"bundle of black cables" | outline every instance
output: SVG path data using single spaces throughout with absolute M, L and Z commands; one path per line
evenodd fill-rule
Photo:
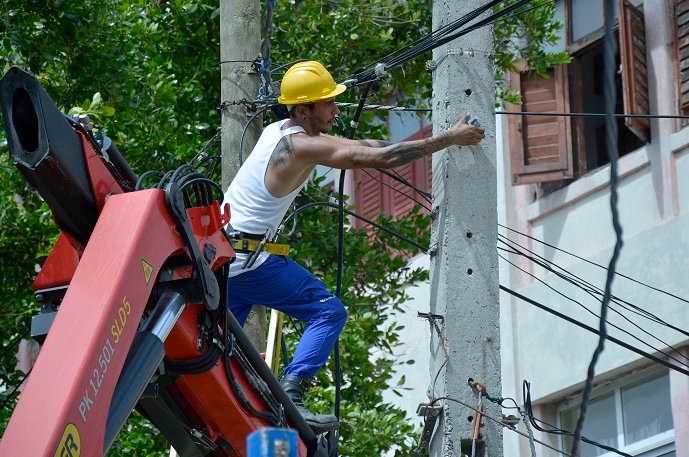
M 533 412 L 533 408 L 530 393 L 530 384 L 527 380 L 523 380 L 523 395 L 525 412 L 531 425 L 537 430 L 544 433 L 573 437 L 574 433 L 557 427 L 542 420 L 535 417 Z M 581 441 L 597 447 L 606 451 L 611 452 L 624 457 L 632 457 L 632 456 L 613 447 L 599 443 L 582 436 Z
M 284 409 L 272 393 L 268 385 L 261 378 L 239 347 L 235 342 L 234 337 L 230 332 L 228 323 L 230 318 L 229 315 L 230 311 L 228 307 L 224 307 L 224 326 L 223 330 L 224 338 L 223 366 L 227 380 L 235 396 L 241 404 L 242 408 L 250 414 L 256 417 L 263 418 L 275 426 L 282 427 L 286 425 L 286 419 Z M 263 412 L 255 408 L 246 396 L 234 374 L 231 363 L 233 358 L 237 360 L 242 369 L 243 373 L 249 382 L 269 408 L 271 412 Z
M 379 78 L 381 65 L 384 71 L 397 68 L 423 54 L 482 27 L 493 24 L 501 18 L 519 15 L 548 4 L 552 4 L 553 0 L 548 0 L 526 7 L 532 0 L 519 0 L 473 24 L 467 25 L 486 12 L 506 1 L 507 0 L 492 0 L 442 27 L 435 30 L 411 44 L 395 51 L 381 58 L 377 62 L 366 67 L 348 78 L 345 82 L 351 84 L 362 84 Z

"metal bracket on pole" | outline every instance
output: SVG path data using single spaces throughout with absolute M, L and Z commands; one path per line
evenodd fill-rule
M 443 408 L 442 404 L 422 403 L 417 408 L 417 415 L 425 418 L 424 424 L 419 441 L 418 448 L 420 450 L 428 449 L 432 435 Z
M 438 314 L 419 312 L 417 312 L 417 317 L 427 319 L 433 321 L 433 320 L 437 320 L 444 321 L 444 316 Z

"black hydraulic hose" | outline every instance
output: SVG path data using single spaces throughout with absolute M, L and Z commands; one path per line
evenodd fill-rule
M 261 418 L 276 426 L 282 425 L 280 418 L 272 413 L 257 410 L 246 396 L 234 375 L 231 365 L 232 353 L 228 348 L 230 344 L 226 344 L 226 347 L 223 353 L 223 367 L 225 374 L 227 380 L 235 397 L 239 402 L 244 410 L 255 417 Z
M 259 376 L 268 386 L 272 393 L 283 407 L 285 414 L 290 425 L 298 432 L 301 439 L 309 449 L 313 449 L 317 446 L 316 436 L 282 388 L 262 358 L 244 332 L 236 319 L 232 313 L 228 311 L 225 315 L 226 335 L 224 335 L 226 348 L 231 335 L 237 347 L 243 354 L 256 371 Z
M 185 360 L 164 358 L 164 364 L 166 373 L 173 375 L 200 374 L 210 370 L 216 363 L 223 353 L 222 349 L 217 344 L 212 343 L 204 353 L 197 357 Z

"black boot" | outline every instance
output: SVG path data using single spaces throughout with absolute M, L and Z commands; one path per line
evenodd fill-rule
M 305 408 L 304 401 L 304 395 L 305 391 L 308 386 L 308 381 L 293 375 L 284 375 L 280 383 L 283 389 L 287 395 L 294 404 L 304 419 L 314 431 L 314 433 L 319 434 L 334 430 L 339 427 L 339 422 L 335 416 L 329 415 L 315 414 Z

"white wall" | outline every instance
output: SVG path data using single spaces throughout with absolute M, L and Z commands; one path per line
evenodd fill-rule
M 397 396 L 390 389 L 383 393 L 384 400 L 402 408 L 417 426 L 423 422 L 416 414 L 417 406 L 423 402 L 427 402 L 427 389 L 429 385 L 429 350 L 431 329 L 428 321 L 417 317 L 417 312 L 429 312 L 429 283 L 424 283 L 407 289 L 410 299 L 403 306 L 404 312 L 396 315 L 395 321 L 405 327 L 400 333 L 400 345 L 395 350 L 396 359 L 401 363 L 397 366 L 398 372 L 390 381 L 390 386 L 395 386 L 402 375 L 406 378 L 404 386 L 409 390 L 402 390 L 402 397 Z M 428 255 L 420 255 L 410 261 L 409 266 L 413 268 L 423 268 L 428 269 L 430 265 Z M 410 358 L 416 362 L 412 365 L 407 365 L 403 363 Z

